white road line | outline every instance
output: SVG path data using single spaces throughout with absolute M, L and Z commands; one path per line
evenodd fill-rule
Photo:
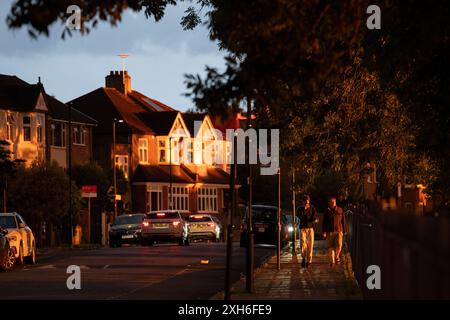
M 106 269 L 111 265 L 107 264 L 109 265 L 106 265 L 102 268 L 105 269 Z
M 53 265 L 46 265 L 42 266 L 37 268 L 38 269 L 55 269 L 57 268 Z

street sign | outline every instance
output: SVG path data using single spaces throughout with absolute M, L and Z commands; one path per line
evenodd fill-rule
M 96 198 L 97 196 L 97 186 L 95 185 L 85 185 L 87 186 L 82 186 L 82 197 L 85 198 Z

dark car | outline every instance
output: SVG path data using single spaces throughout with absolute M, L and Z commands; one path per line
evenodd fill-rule
M 278 208 L 274 206 L 258 205 L 254 205 L 252 208 L 253 228 L 254 234 L 254 244 L 266 244 L 277 245 L 278 241 L 277 226 L 277 222 Z M 285 215 L 282 215 L 281 222 L 281 242 L 282 247 L 287 243 L 289 234 L 288 230 L 288 220 Z M 242 222 L 241 227 L 240 247 L 244 247 L 246 246 L 248 230 L 247 219 L 248 210 Z
M 15 256 L 15 252 L 14 247 L 10 246 L 9 240 L 6 235 L 8 233 L 7 229 L 5 229 L 0 226 L 0 270 L 7 271 L 13 269 L 16 262 Z
M 111 226 L 109 233 L 109 247 L 119 247 L 123 244 L 135 244 L 140 243 L 141 238 L 141 234 L 142 222 L 146 215 L 144 214 L 125 214 L 117 217 L 115 221 Z

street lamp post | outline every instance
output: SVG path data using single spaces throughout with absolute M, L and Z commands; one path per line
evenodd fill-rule
M 246 259 L 246 291 L 252 293 L 254 290 L 254 235 L 252 213 L 252 170 L 250 162 L 250 146 L 252 142 L 249 137 L 248 142 L 248 146 L 246 149 L 246 159 L 248 167 L 248 219 L 247 223 L 248 229 L 247 236 Z M 247 101 L 247 129 L 251 129 L 251 101 L 249 98 Z
M 72 192 L 72 138 L 73 140 L 72 133 L 72 106 L 69 102 L 69 106 L 68 110 L 69 114 L 68 129 L 68 159 L 69 181 L 69 224 L 70 228 L 69 235 L 70 239 L 69 240 L 69 246 L 72 247 L 73 245 L 73 215 Z
M 169 193 L 169 210 L 173 209 L 172 208 L 172 137 L 169 137 L 169 170 L 170 174 Z
M 293 236 L 293 244 L 292 251 L 293 255 L 297 255 L 296 248 L 297 230 L 296 211 L 296 201 L 295 182 L 295 169 L 293 163 L 292 165 L 292 206 Z
M 277 270 L 281 270 L 281 218 L 281 168 L 279 168 L 278 171 L 278 201 L 277 222 Z
M 117 184 L 116 163 L 116 123 L 123 123 L 123 120 L 114 119 L 113 122 L 113 160 L 112 158 L 113 164 L 113 178 L 114 198 L 114 220 L 117 216 Z
M 236 186 L 237 158 L 236 145 L 237 147 L 237 138 L 236 133 L 234 133 L 232 142 L 233 158 L 231 165 L 230 180 L 229 210 L 227 232 L 226 262 L 225 292 L 225 300 L 230 300 L 231 280 L 231 271 L 232 249 L 232 240 L 233 236 L 232 231 L 232 225 L 233 217 L 236 212 Z

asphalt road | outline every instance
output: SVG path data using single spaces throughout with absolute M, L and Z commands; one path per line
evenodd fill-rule
M 151 247 L 131 246 L 125 246 L 121 248 L 106 248 L 95 250 L 60 252 L 46 256 L 38 257 L 38 264 L 33 266 L 24 266 L 13 271 L 0 273 L 0 299 L 140 299 L 165 299 L 169 300 L 184 299 L 207 299 L 224 288 L 225 277 L 226 243 L 195 243 L 187 247 L 170 244 Z M 245 250 L 235 243 L 233 248 L 232 269 L 232 282 L 237 281 L 241 274 L 245 272 Z M 70 275 L 66 273 L 68 265 L 78 265 L 81 270 L 81 289 L 68 290 L 66 283 L 67 279 Z M 273 247 L 256 246 L 255 251 L 255 265 L 259 265 L 267 255 L 276 253 Z M 200 260 L 208 260 L 208 264 L 202 264 Z

